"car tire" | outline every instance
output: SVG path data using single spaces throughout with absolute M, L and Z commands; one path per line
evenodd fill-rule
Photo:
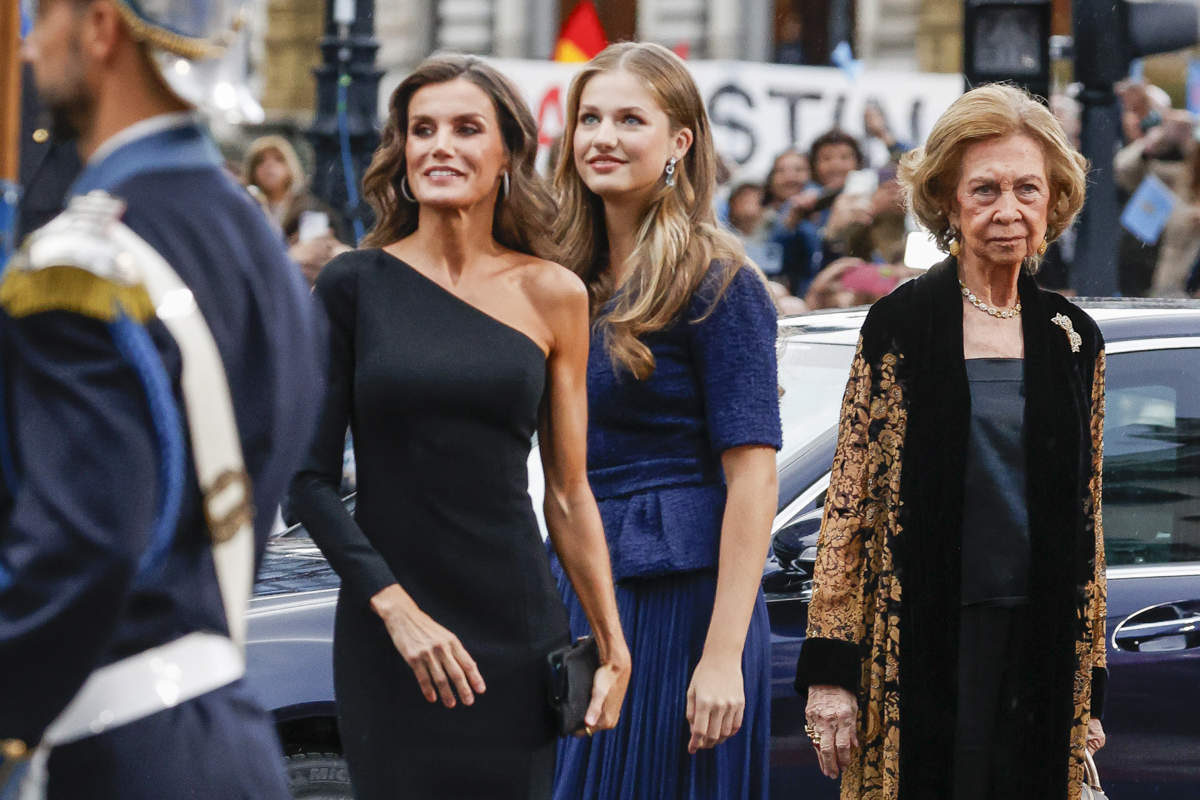
M 353 800 L 354 796 L 345 759 L 341 755 L 330 753 L 301 753 L 286 757 L 286 768 L 290 792 L 294 800 Z

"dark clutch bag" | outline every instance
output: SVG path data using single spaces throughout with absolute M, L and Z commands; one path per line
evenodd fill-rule
M 590 703 L 594 677 L 600 665 L 598 646 L 593 635 L 581 638 L 571 645 L 551 652 L 547 657 L 549 673 L 549 704 L 554 715 L 557 733 L 561 736 L 570 736 L 585 729 L 585 714 Z

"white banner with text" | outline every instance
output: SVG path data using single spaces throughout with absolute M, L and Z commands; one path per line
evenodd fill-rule
M 791 146 L 806 149 L 814 138 L 836 126 L 856 136 L 863 136 L 863 110 L 869 102 L 879 104 L 891 129 L 898 140 L 913 145 L 922 143 L 939 115 L 963 92 L 961 75 L 863 70 L 854 77 L 833 67 L 806 67 L 734 61 L 688 61 L 688 65 L 707 104 L 719 153 L 735 168 L 738 179 L 764 180 L 775 155 Z M 524 93 L 537 120 L 543 152 L 562 132 L 568 86 L 579 65 L 533 60 L 489 59 L 491 63 L 507 75 Z M 381 82 L 381 116 L 386 114 L 387 98 L 407 73 L 393 69 Z

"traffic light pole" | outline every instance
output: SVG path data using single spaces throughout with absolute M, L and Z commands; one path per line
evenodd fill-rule
M 311 183 L 312 193 L 341 213 L 356 228 L 355 237 L 360 239 L 362 230 L 371 226 L 370 210 L 360 197 L 361 180 L 379 140 L 376 121 L 377 115 L 379 83 L 382 73 L 375 67 L 375 54 L 380 46 L 374 36 L 374 0 L 327 0 L 325 14 L 326 34 L 320 43 L 324 63 L 315 70 L 317 86 L 317 114 L 307 135 L 314 148 L 316 167 Z
M 1090 87 L 1086 87 L 1078 98 L 1082 105 L 1081 151 L 1091 164 L 1086 199 L 1079 226 L 1072 278 L 1073 287 L 1083 296 L 1113 296 L 1118 291 L 1118 248 L 1121 229 L 1118 221 L 1121 213 L 1113 162 L 1120 138 L 1120 114 L 1116 98 L 1111 86 L 1105 89 Z
M 1072 11 L 1074 34 L 1075 80 L 1083 86 L 1079 97 L 1082 107 L 1081 151 L 1091 164 L 1086 199 L 1078 229 L 1078 239 L 1071 283 L 1081 294 L 1087 296 L 1110 296 L 1117 293 L 1118 249 L 1120 233 L 1120 214 L 1113 162 L 1120 139 L 1120 114 L 1113 86 L 1127 74 L 1130 56 L 1127 36 L 1128 12 L 1124 2 L 1096 2 L 1092 0 L 1073 0 Z

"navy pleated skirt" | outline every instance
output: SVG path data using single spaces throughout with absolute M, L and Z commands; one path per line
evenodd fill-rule
M 720 746 L 691 755 L 686 751 L 691 732 L 686 717 L 686 693 L 702 651 L 713 608 L 717 575 L 710 570 L 623 581 L 616 589 L 619 612 L 633 661 L 631 681 L 618 727 L 592 736 L 560 740 L 553 798 L 557 800 L 764 800 L 768 795 L 770 728 L 769 622 L 763 597 L 760 591 L 748 631 L 742 664 L 746 703 L 743 725 L 738 733 Z M 577 637 L 590 633 L 583 609 L 558 563 L 554 563 L 559 587 L 569 613 L 572 636 Z

